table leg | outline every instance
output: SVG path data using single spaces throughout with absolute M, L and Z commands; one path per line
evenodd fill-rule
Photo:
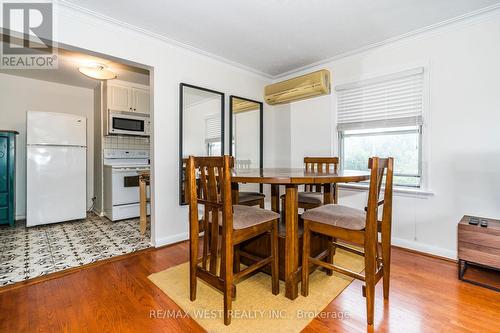
M 280 202 L 279 185 L 273 184 L 271 186 L 271 203 L 272 211 L 273 211 L 279 214 L 280 212 Z
M 324 184 L 323 186 L 324 200 L 324 205 L 329 204 L 336 203 L 335 190 L 334 186 L 336 185 L 334 184 Z M 334 257 L 335 253 L 335 247 L 333 244 L 329 244 L 330 248 L 329 249 L 329 255 L 324 259 L 328 263 L 333 264 Z M 326 269 L 328 276 L 332 276 L 334 271 L 330 269 Z M 329 243 L 336 242 L 336 239 L 332 237 L 329 237 Z
M 332 190 L 332 184 L 323 184 L 324 204 L 330 204 L 334 202 L 334 200 Z
M 290 299 L 295 299 L 298 295 L 298 282 L 296 278 L 296 273 L 298 269 L 298 196 L 297 185 L 286 185 L 285 206 L 285 222 L 286 226 L 285 247 L 285 296 Z
M 140 192 L 140 231 L 141 235 L 144 235 L 146 230 L 147 222 L 147 190 L 146 182 L 145 180 L 141 178 L 139 182 Z
M 237 205 L 239 202 L 239 183 L 233 182 L 231 184 L 231 189 L 232 203 L 233 205 Z

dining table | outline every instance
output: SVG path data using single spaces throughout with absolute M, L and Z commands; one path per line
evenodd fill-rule
M 351 171 L 337 170 L 310 171 L 300 168 L 250 168 L 246 169 L 233 169 L 232 174 L 232 194 L 233 200 L 237 204 L 239 188 L 239 184 L 243 183 L 258 184 L 271 184 L 271 209 L 275 212 L 280 213 L 280 186 L 285 188 L 284 218 L 285 226 L 284 278 L 285 282 L 285 296 L 292 300 L 298 297 L 298 282 L 300 281 L 299 258 L 298 191 L 298 185 L 314 184 L 319 185 L 323 188 L 323 203 L 326 204 L 334 203 L 338 197 L 335 193 L 339 188 L 333 184 L 344 183 L 361 182 L 369 179 L 370 175 L 368 171 Z

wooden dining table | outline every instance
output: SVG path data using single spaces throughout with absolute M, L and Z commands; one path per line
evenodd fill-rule
M 238 183 L 271 184 L 271 206 L 272 210 L 278 213 L 280 212 L 280 197 L 279 186 L 285 186 L 285 192 L 284 216 L 286 229 L 285 240 L 284 268 L 285 284 L 285 293 L 286 297 L 293 300 L 298 297 L 298 283 L 300 279 L 299 262 L 298 207 L 298 186 L 308 184 L 321 184 L 323 188 L 324 204 L 333 203 L 333 188 L 332 184 L 366 181 L 370 178 L 369 172 L 357 171 L 337 171 L 311 172 L 304 169 L 296 168 L 264 168 L 260 169 L 234 169 L 232 173 L 232 196 L 237 203 L 238 193 Z

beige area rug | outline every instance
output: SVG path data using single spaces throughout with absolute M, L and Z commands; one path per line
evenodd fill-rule
M 269 275 L 261 273 L 252 276 L 236 285 L 237 291 L 237 296 L 233 303 L 232 324 L 226 327 L 223 322 L 223 295 L 219 292 L 198 279 L 197 288 L 197 299 L 192 303 L 189 298 L 189 264 L 185 263 L 151 275 L 149 279 L 174 301 L 184 312 L 196 321 L 209 332 L 299 332 L 319 314 L 324 317 L 342 320 L 347 314 L 341 312 L 321 313 L 324 308 L 351 283 L 352 279 L 340 274 L 335 273 L 331 276 L 326 275 L 324 271 L 316 270 L 310 277 L 310 288 L 308 297 L 300 296 L 300 284 L 298 298 L 293 301 L 284 296 L 285 288 L 284 282 L 280 281 L 280 294 L 275 296 L 271 291 L 271 279 Z M 348 252 L 338 249 L 334 259 L 336 264 L 356 272 L 361 272 L 364 268 L 363 258 Z M 163 316 L 175 317 L 184 315 L 184 313 L 170 313 L 166 312 Z

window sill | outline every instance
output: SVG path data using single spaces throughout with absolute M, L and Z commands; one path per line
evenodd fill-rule
M 419 188 L 411 188 L 394 186 L 393 189 L 393 193 L 404 196 L 415 197 L 427 197 L 435 195 L 432 191 Z M 353 184 L 347 183 L 349 184 L 339 184 L 339 189 L 346 189 L 364 191 L 368 190 L 369 185 L 361 184 Z M 384 190 L 384 187 L 381 188 Z

